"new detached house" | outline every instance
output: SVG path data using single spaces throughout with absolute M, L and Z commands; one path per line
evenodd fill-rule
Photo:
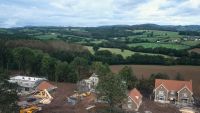
M 135 88 L 131 90 L 128 94 L 128 98 L 124 105 L 122 105 L 122 108 L 127 111 L 138 111 L 138 110 L 142 103 L 142 99 L 143 97 L 140 92 L 141 91 L 139 91 Z
M 184 81 L 172 80 L 156 79 L 155 82 L 154 95 L 155 93 L 154 101 L 164 103 L 169 103 L 186 104 L 184 103 L 189 104 L 193 102 L 193 96 L 192 83 L 191 79 L 190 81 Z

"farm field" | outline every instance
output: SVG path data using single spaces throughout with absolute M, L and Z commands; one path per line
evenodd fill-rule
M 200 82 L 199 84 L 200 78 L 200 66 L 181 66 L 183 65 L 169 66 L 153 65 L 127 65 L 130 66 L 132 68 L 134 73 L 137 77 L 138 78 L 143 78 L 141 77 L 148 78 L 151 74 L 156 73 L 162 73 L 166 74 L 172 79 L 174 79 L 177 74 L 180 73 L 185 80 L 192 80 L 193 82 L 193 89 L 195 89 L 194 92 L 200 94 L 200 86 L 199 88 Z M 111 67 L 110 65 L 111 70 L 115 73 L 116 73 L 122 69 L 125 65 L 112 65 Z
M 200 48 L 196 48 L 189 50 L 189 52 L 195 52 L 200 54 Z
M 145 48 L 151 48 L 162 47 L 174 49 L 186 49 L 190 47 L 190 46 L 179 44 L 172 44 L 174 43 L 170 44 L 166 43 L 167 44 L 163 43 L 131 43 L 133 44 L 128 44 L 129 47 L 143 46 Z
M 165 57 L 169 57 L 170 56 L 159 54 L 152 54 L 150 53 L 136 52 L 128 50 L 121 51 L 121 49 L 115 48 L 99 48 L 99 50 L 107 50 L 115 54 L 119 54 L 123 56 L 124 58 L 128 58 L 127 57 L 132 55 L 136 53 L 142 54 L 145 55 L 160 55 Z M 84 46 L 87 47 L 89 51 L 93 54 L 94 54 L 94 51 L 92 47 L 90 46 Z

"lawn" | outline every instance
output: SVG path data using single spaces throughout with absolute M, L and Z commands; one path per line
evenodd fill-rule
M 151 48 L 162 47 L 174 49 L 179 49 L 177 50 L 181 49 L 185 49 L 190 47 L 190 46 L 179 44 L 177 44 L 173 43 L 175 44 L 171 43 L 173 44 L 163 43 L 131 43 L 133 44 L 128 44 L 129 47 L 143 46 L 145 48 Z

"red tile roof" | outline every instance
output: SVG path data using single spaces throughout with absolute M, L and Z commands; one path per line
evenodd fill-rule
M 57 87 L 53 85 L 46 81 L 42 81 L 37 87 L 36 89 L 39 90 L 45 90 L 43 89 L 51 90 L 57 88 Z
M 184 87 L 186 86 L 192 93 L 192 80 L 188 81 L 184 81 L 174 80 L 168 80 L 160 79 L 156 79 L 155 82 L 155 88 L 159 87 L 161 84 L 165 86 L 164 87 L 171 91 L 171 90 L 178 91 Z
M 133 89 L 129 92 L 129 96 L 135 103 L 139 105 L 140 101 L 142 101 L 142 96 L 140 92 L 135 88 Z

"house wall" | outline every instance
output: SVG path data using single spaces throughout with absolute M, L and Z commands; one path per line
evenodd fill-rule
M 186 88 L 183 88 L 183 89 L 179 91 L 178 96 L 178 102 L 183 102 L 184 103 L 183 99 L 186 98 L 188 98 L 187 103 L 192 101 L 192 95 L 190 91 Z
M 138 107 L 136 103 L 129 98 L 128 98 L 127 102 L 122 106 L 122 108 L 128 111 L 137 111 L 138 109 Z
M 163 95 L 164 98 L 164 100 L 162 100 L 164 103 L 164 101 L 168 101 L 168 93 L 167 89 L 165 89 L 161 84 L 155 91 L 155 101 L 161 101 L 160 99 Z M 162 96 L 158 94 L 160 94 L 160 92 L 163 92 L 163 94 Z

